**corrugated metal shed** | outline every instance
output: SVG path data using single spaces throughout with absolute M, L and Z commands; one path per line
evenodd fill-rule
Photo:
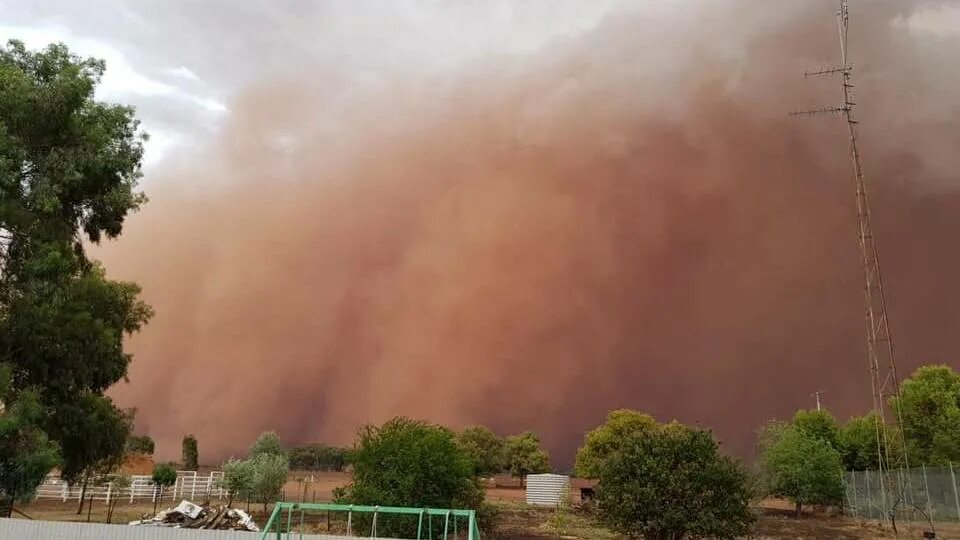
M 37 540 L 258 540 L 261 533 L 242 531 L 227 531 L 179 529 L 157 527 L 40 521 L 19 519 L 0 519 L 0 539 Z M 321 535 L 303 535 L 303 540 L 341 540 L 349 537 Z
M 564 497 L 569 497 L 569 492 L 570 478 L 564 475 L 548 474 L 534 474 L 526 476 L 526 500 L 527 504 L 539 506 L 557 506 Z

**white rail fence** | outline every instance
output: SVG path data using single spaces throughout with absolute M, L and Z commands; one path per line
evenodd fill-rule
M 162 489 L 152 482 L 151 475 L 131 475 L 129 487 L 116 487 L 111 483 L 100 484 L 88 483 L 86 497 L 99 501 L 109 502 L 116 499 L 126 500 L 131 503 L 137 500 L 157 501 L 183 499 L 195 500 L 200 499 L 224 499 L 228 493 L 219 486 L 224 474 L 218 470 L 205 475 L 198 475 L 196 471 L 177 471 L 177 481 L 173 485 Z M 37 490 L 37 499 L 58 499 L 64 502 L 71 500 L 79 500 L 83 487 L 78 484 L 71 486 L 57 476 L 52 475 L 47 477 Z

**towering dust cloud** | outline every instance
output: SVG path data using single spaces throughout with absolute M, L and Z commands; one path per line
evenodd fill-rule
M 138 421 L 171 453 L 184 432 L 196 433 L 208 460 L 239 452 L 262 430 L 276 429 L 286 442 L 349 442 L 357 426 L 402 414 L 456 426 L 484 422 L 502 433 L 533 429 L 541 433 L 558 463 L 569 463 L 582 435 L 612 408 L 628 407 L 713 428 L 731 452 L 747 453 L 758 424 L 812 403 L 811 391 L 823 390 L 826 404 L 841 415 L 866 411 L 870 395 L 863 340 L 861 278 L 844 126 L 829 120 L 792 121 L 785 112 L 839 99 L 838 81 L 802 81 L 802 70 L 836 61 L 833 1 L 789 2 L 772 14 L 767 3 L 747 0 L 671 8 L 670 23 L 627 6 L 616 10 L 593 29 L 552 40 L 533 54 L 487 56 L 430 77 L 396 77 L 387 84 L 358 84 L 338 70 L 310 69 L 261 82 L 239 94 L 218 140 L 149 180 L 151 203 L 131 221 L 122 241 L 100 251 L 113 276 L 140 281 L 158 316 L 129 346 L 135 355 L 128 382 L 113 390 L 121 404 L 138 407 Z M 855 3 L 851 54 L 857 63 L 866 168 L 874 189 L 875 216 L 893 324 L 904 372 L 923 362 L 956 362 L 954 337 L 960 318 L 960 256 L 950 245 L 960 223 L 956 147 L 960 118 L 956 100 L 959 34 L 928 30 L 922 22 L 949 3 L 893 0 Z

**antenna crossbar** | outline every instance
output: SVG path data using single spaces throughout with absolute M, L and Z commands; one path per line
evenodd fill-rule
M 813 116 L 825 114 L 844 114 L 850 110 L 850 105 L 843 105 L 845 106 L 831 107 L 825 107 L 807 110 L 792 111 L 788 114 L 791 116 Z
M 818 70 L 814 71 L 810 71 L 804 72 L 804 77 L 812 77 L 833 75 L 839 73 L 851 73 L 853 69 L 853 65 L 849 66 L 842 66 L 838 67 L 822 68 Z

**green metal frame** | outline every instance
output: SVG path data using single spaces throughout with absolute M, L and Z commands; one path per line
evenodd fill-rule
M 276 540 L 283 540 L 282 513 L 287 512 L 286 539 L 292 538 L 291 527 L 294 512 L 300 511 L 300 527 L 299 538 L 303 537 L 304 514 L 309 511 L 347 512 L 348 535 L 352 536 L 352 518 L 354 512 L 361 514 L 373 514 L 371 538 L 377 538 L 376 533 L 377 515 L 382 514 L 407 515 L 419 515 L 416 540 L 425 540 L 433 537 L 432 516 L 444 517 L 444 526 L 443 539 L 447 540 L 449 533 L 454 533 L 450 538 L 457 538 L 457 518 L 466 518 L 468 522 L 467 540 L 481 540 L 475 510 L 461 510 L 380 506 L 347 505 L 327 503 L 309 503 L 277 502 L 269 519 L 260 536 L 260 540 L 270 540 L 271 535 Z M 423 531 L 425 515 L 427 519 L 427 531 Z M 452 532 L 450 520 L 453 516 Z

